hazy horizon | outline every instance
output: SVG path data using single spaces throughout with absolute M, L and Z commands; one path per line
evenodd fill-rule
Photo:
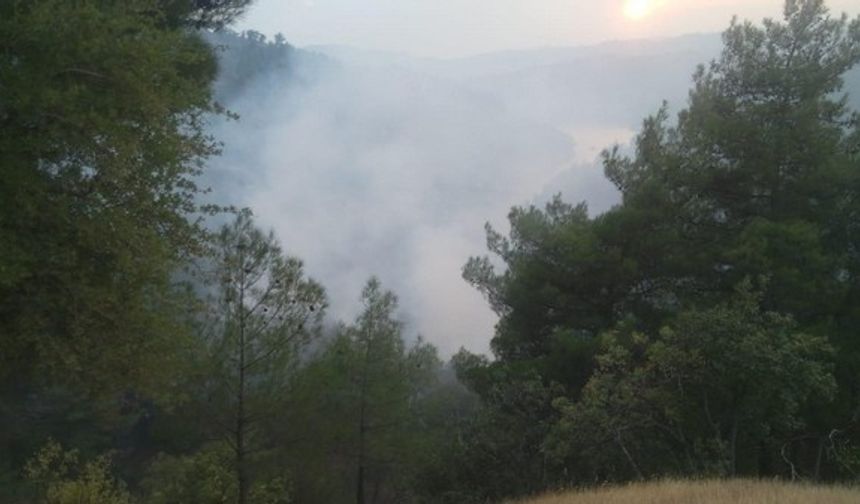
M 238 30 L 254 30 L 270 36 L 280 33 L 296 46 L 346 46 L 369 51 L 383 51 L 411 57 L 449 59 L 483 55 L 487 53 L 596 45 L 604 42 L 671 37 L 722 32 L 734 17 L 759 23 L 764 17 L 781 18 L 783 2 L 778 0 L 613 0 L 601 2 L 581 0 L 543 0 L 528 2 L 524 0 L 499 0 L 479 3 L 473 0 L 439 0 L 435 2 L 419 3 L 390 0 L 257 0 L 236 26 Z M 831 13 L 860 14 L 860 6 L 855 0 L 833 0 L 828 2 Z

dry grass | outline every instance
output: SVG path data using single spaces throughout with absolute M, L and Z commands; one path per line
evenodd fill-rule
M 665 481 L 604 488 L 585 491 L 551 495 L 519 502 L 519 504 L 826 504 L 860 504 L 860 487 L 830 486 L 819 486 L 770 481 L 746 480 L 712 481 Z

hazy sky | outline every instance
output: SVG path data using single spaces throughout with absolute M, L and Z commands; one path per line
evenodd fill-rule
M 239 25 L 239 29 L 253 29 L 268 34 L 282 32 L 291 43 L 301 46 L 316 44 L 342 44 L 368 49 L 404 52 L 418 56 L 453 57 L 497 50 L 587 44 L 606 40 L 678 35 L 684 33 L 722 31 L 734 14 L 758 21 L 764 17 L 772 17 L 781 15 L 782 0 L 258 0 Z M 860 13 L 860 3 L 856 0 L 829 0 L 831 11 Z

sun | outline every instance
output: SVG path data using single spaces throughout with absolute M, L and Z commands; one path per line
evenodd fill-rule
M 632 20 L 640 20 L 648 16 L 652 11 L 654 7 L 654 2 L 651 0 L 625 0 L 623 11 L 625 16 L 626 17 Z

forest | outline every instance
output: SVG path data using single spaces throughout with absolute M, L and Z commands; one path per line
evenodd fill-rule
M 281 37 L 230 29 L 253 0 L 0 0 L 0 502 L 27 504 L 293 504 L 297 503 L 440 504 L 504 502 L 549 491 L 666 478 L 754 478 L 853 484 L 860 480 L 860 83 L 844 78 L 860 64 L 860 18 L 831 12 L 823 0 L 785 0 L 783 18 L 753 22 L 737 19 L 723 32 L 720 56 L 694 70 L 685 103 L 665 103 L 643 119 L 631 149 L 608 145 L 600 157 L 605 178 L 620 192 L 620 202 L 600 213 L 558 194 L 545 204 L 513 206 L 504 229 L 486 224 L 486 254 L 461 258 L 463 280 L 481 293 L 497 318 L 489 356 L 463 349 L 449 357 L 413 330 L 400 311 L 398 295 L 369 270 L 352 320 L 340 321 L 327 313 L 334 295 L 254 212 L 223 196 L 242 184 L 210 176 L 209 167 L 238 138 L 218 136 L 213 124 L 243 122 L 226 103 L 264 67 L 298 72 L 291 86 L 310 86 L 318 72 L 339 72 L 330 59 L 298 50 Z

